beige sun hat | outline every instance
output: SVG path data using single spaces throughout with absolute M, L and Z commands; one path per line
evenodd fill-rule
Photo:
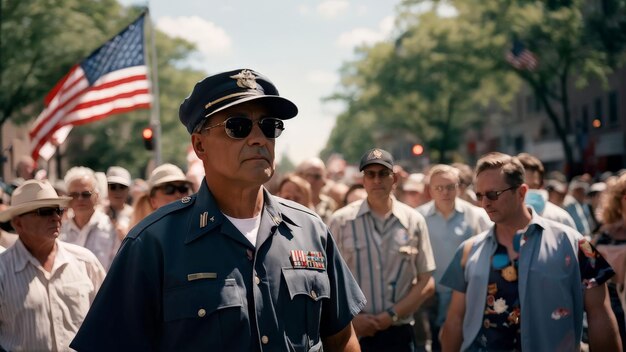
M 172 164 L 167 163 L 162 165 L 161 165 L 153 170 L 148 180 L 149 189 L 151 190 L 155 187 L 166 183 L 173 182 L 189 182 L 182 170 L 178 167 Z
M 26 181 L 16 189 L 14 190 L 12 194 L 10 207 L 5 210 L 0 212 L 0 222 L 5 222 L 10 220 L 14 217 L 40 208 L 54 206 L 67 207 L 71 197 L 59 197 L 51 184 L 46 181 L 33 180 Z
M 128 170 L 122 167 L 118 166 L 112 166 L 107 169 L 106 175 L 107 183 L 112 184 L 120 184 L 129 187 L 132 181 L 131 176 Z

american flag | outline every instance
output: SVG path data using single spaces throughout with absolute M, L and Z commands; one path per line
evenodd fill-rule
M 139 18 L 69 71 L 45 97 L 45 107 L 35 121 L 29 132 L 32 158 L 36 160 L 40 156 L 46 160 L 50 158 L 58 145 L 62 144 L 73 126 L 85 124 L 117 114 L 143 108 L 149 108 L 152 100 L 147 68 L 144 56 L 144 13 Z
M 519 70 L 527 70 L 531 71 L 537 68 L 538 64 L 538 60 L 535 54 L 529 50 L 525 48 L 524 44 L 518 40 L 514 40 L 511 50 L 507 52 L 506 56 L 506 60 L 515 68 Z

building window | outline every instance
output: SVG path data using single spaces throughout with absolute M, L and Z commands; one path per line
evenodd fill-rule
M 608 98 L 609 107 L 608 115 L 609 125 L 614 125 L 618 124 L 618 106 L 619 102 L 618 97 L 618 92 L 614 90 L 610 92 L 609 91 Z

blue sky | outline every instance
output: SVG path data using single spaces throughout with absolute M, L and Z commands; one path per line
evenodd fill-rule
M 239 0 L 220 1 L 208 0 L 154 0 L 149 3 L 151 14 L 158 28 L 172 36 L 182 37 L 196 44 L 200 52 L 188 62 L 194 67 L 212 73 L 241 68 L 251 68 L 268 76 L 278 87 L 280 94 L 294 101 L 299 108 L 299 116 L 286 122 L 286 130 L 276 142 L 277 161 L 286 153 L 295 164 L 308 157 L 317 156 L 326 143 L 337 115 L 342 109 L 341 104 L 322 102 L 322 98 L 331 94 L 337 86 L 339 69 L 344 62 L 355 59 L 354 48 L 364 43 L 369 44 L 388 38 L 392 30 L 397 0 L 277 0 L 261 1 Z M 145 5 L 147 1 L 121 0 L 121 3 Z

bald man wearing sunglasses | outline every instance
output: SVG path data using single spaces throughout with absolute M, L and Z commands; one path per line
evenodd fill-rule
M 529 186 L 524 182 L 525 170 L 518 158 L 500 153 L 490 153 L 481 158 L 476 165 L 475 189 L 478 202 L 485 210 L 494 224 L 489 230 L 467 240 L 461 244 L 440 282 L 453 290 L 451 301 L 441 335 L 442 351 L 493 351 L 576 351 L 580 350 L 584 310 L 587 314 L 590 348 L 595 351 L 620 351 L 621 347 L 616 321 L 609 303 L 606 282 L 615 272 L 586 239 L 573 228 L 540 216 L 523 202 Z
M 340 255 L 327 227 L 316 214 L 304 206 L 271 195 L 263 186 L 274 174 L 274 148 L 276 139 L 284 130 L 284 121 L 297 115 L 297 106 L 279 95 L 276 88 L 267 78 L 252 70 L 245 69 L 217 74 L 199 81 L 180 107 L 179 116 L 190 134 L 195 153 L 202 161 L 206 175 L 197 193 L 159 208 L 133 228 L 127 236 L 87 317 L 71 346 L 80 351 L 294 351 L 357 351 L 358 345 L 351 322 L 365 304 L 365 298 Z

